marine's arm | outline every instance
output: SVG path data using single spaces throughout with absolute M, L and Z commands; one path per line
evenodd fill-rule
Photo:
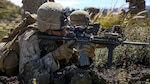
M 47 55 L 43 56 L 41 56 L 41 55 L 40 51 L 41 52 L 39 48 L 39 41 L 37 35 L 33 35 L 31 34 L 35 31 L 30 31 L 30 32 L 23 34 L 20 38 L 19 42 L 21 50 L 20 51 L 20 72 L 22 72 L 24 67 L 28 65 L 31 62 L 37 63 L 36 66 L 38 65 L 39 66 L 38 68 L 42 67 L 40 68 L 45 67 L 43 68 L 49 71 L 54 71 L 58 69 L 59 69 L 59 63 L 56 61 L 63 59 L 67 58 L 67 57 L 71 56 L 73 50 L 68 47 L 70 46 L 76 41 L 69 41 L 66 43 L 60 46 L 60 47 L 53 51 L 48 53 Z
M 54 59 L 51 52 L 44 56 L 41 56 L 40 50 L 39 47 L 39 41 L 36 35 L 33 35 L 31 34 L 35 32 L 31 30 L 32 31 L 28 31 L 21 35 L 19 39 L 20 51 L 19 73 L 21 74 L 24 73 L 22 74 L 29 77 L 27 78 L 39 78 L 40 75 L 44 75 L 45 74 L 49 76 L 50 76 L 49 73 L 54 71 L 58 69 L 59 67 L 59 63 L 55 63 L 58 61 Z

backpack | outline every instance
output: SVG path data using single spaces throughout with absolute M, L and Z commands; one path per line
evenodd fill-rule
M 2 46 L 1 51 L 2 52 L 0 56 L 0 71 L 4 73 L 9 76 L 15 75 L 17 74 L 19 70 L 18 71 L 19 67 L 18 69 L 19 65 L 19 45 L 17 41 L 18 41 L 18 36 L 25 32 L 27 30 L 27 26 L 36 22 L 36 15 L 34 14 L 27 13 L 25 18 L 9 33 L 8 32 L 8 37 L 6 38 L 2 38 L 1 41 L 2 42 L 6 44 Z

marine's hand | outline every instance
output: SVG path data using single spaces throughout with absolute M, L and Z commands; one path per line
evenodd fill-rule
M 94 53 L 96 46 L 94 43 L 88 43 L 90 44 L 86 44 L 82 46 L 82 49 L 83 53 L 90 57 L 93 57 L 94 55 Z
M 58 48 L 54 51 L 52 53 L 55 59 L 58 60 L 64 59 L 71 56 L 73 52 L 74 51 L 70 48 L 69 47 L 76 41 L 72 40 L 70 41 L 69 41 Z

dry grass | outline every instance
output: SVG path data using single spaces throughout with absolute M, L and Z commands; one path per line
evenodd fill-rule
M 92 22 L 100 22 L 101 23 L 101 27 L 104 28 L 110 28 L 114 26 L 115 25 L 122 25 L 126 17 L 123 13 L 122 15 L 123 12 L 121 11 L 123 10 L 121 6 L 115 13 L 112 7 L 112 9 L 108 9 L 107 11 L 104 9 L 100 9 L 100 11 L 92 20 Z
M 126 27 L 124 32 L 125 36 L 125 39 L 130 41 L 141 42 L 146 42 L 150 43 L 150 27 L 149 29 L 150 23 L 150 18 L 147 18 L 143 20 L 145 21 L 141 20 L 143 21 L 139 23 L 136 19 L 132 19 L 139 15 L 135 15 L 133 18 L 129 13 L 124 14 L 120 13 L 120 10 L 122 10 L 122 5 L 118 10 L 117 12 L 113 12 L 112 8 L 111 10 L 110 8 L 106 13 L 103 8 L 102 10 L 101 8 L 100 12 L 94 17 L 96 18 L 92 19 L 92 22 L 100 22 L 102 28 L 111 28 L 115 25 L 119 25 L 123 26 L 125 25 Z M 149 62 L 150 64 L 150 47 L 148 46 L 146 47 L 125 45 L 123 46 L 118 46 L 114 51 L 114 62 L 116 62 L 123 61 L 125 58 L 129 60 L 127 61 L 136 62 L 141 61 L 148 64 Z M 96 52 L 95 52 L 98 57 L 95 58 L 100 60 L 96 60 L 96 64 L 98 65 L 101 64 L 106 63 L 107 59 L 107 52 L 108 52 L 106 48 L 102 48 L 104 49 L 97 49 Z
M 9 30 L 10 29 L 15 27 L 19 22 L 20 20 L 21 22 L 21 18 L 19 19 L 18 17 L 18 19 L 13 21 L 1 20 L 0 23 L 0 38 L 1 38 L 7 35 L 7 34 Z
M 102 75 L 107 81 L 108 79 L 108 83 L 113 84 L 114 84 L 113 80 L 114 82 L 116 80 L 115 84 L 149 84 L 150 82 L 150 78 L 148 78 L 142 81 L 141 80 L 143 76 L 143 73 L 147 73 L 150 75 L 149 73 L 150 69 L 150 45 L 145 47 L 139 46 L 127 45 L 121 46 L 116 47 L 113 54 L 113 66 L 118 67 L 116 66 L 121 66 L 121 68 L 115 69 L 115 70 L 111 68 L 110 70 L 108 69 L 103 71 Z M 101 23 L 101 27 L 104 28 L 112 28 L 114 24 L 115 25 L 119 25 L 126 26 L 124 33 L 125 35 L 125 40 L 137 42 L 145 42 L 150 43 L 150 18 L 145 18 L 139 19 L 142 21 L 137 21 L 136 17 L 143 17 L 141 16 L 135 15 L 132 19 L 132 16 L 131 15 L 127 13 L 126 15 L 120 15 L 120 13 L 114 12 L 111 10 L 110 10 L 105 13 L 104 14 L 104 9 L 101 9 L 101 10 L 95 17 L 92 21 L 95 22 L 99 21 Z M 104 67 L 106 65 L 108 56 L 108 52 L 107 48 L 98 48 L 100 49 L 96 49 L 95 54 L 96 54 L 95 61 L 95 65 L 100 67 Z M 134 80 L 133 74 L 136 75 L 136 80 Z M 106 78 L 106 75 L 105 73 L 109 74 Z M 108 76 L 111 75 L 113 75 L 113 77 Z M 145 66 L 144 69 L 142 68 L 144 66 Z M 133 65 L 131 64 L 135 64 L 135 66 Z M 139 66 L 137 65 L 141 65 L 143 66 Z M 108 71 L 110 72 L 107 72 Z

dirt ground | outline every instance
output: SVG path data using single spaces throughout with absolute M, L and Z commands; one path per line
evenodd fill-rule
M 100 77 L 104 80 L 106 84 L 150 84 L 150 65 L 147 66 L 139 64 L 131 64 L 127 66 L 124 63 L 123 65 L 113 66 L 110 68 L 101 68 L 99 69 L 99 73 Z
M 110 67 L 105 67 L 107 66 L 102 67 L 98 67 L 98 69 L 97 73 L 99 77 L 101 80 L 99 81 L 102 81 L 98 84 L 150 84 L 150 65 L 145 66 L 147 65 L 137 64 L 131 64 L 127 66 L 126 64 L 118 64 L 118 65 Z M 23 83 L 19 82 L 17 76 L 8 77 L 10 78 L 4 76 L 0 76 L 0 84 L 21 84 Z

